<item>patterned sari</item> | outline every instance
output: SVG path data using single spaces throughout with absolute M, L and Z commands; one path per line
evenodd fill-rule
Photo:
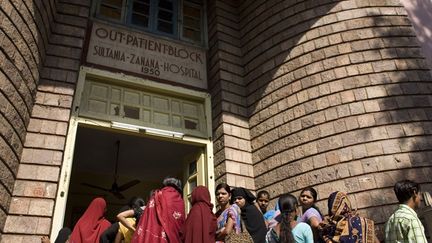
M 235 203 L 228 208 L 221 212 L 217 219 L 217 233 L 223 230 L 228 219 L 231 218 L 234 222 L 234 229 L 235 233 L 239 234 L 241 231 L 240 211 L 240 209 Z M 224 242 L 222 241 L 215 241 L 218 243 Z M 215 214 L 218 215 L 218 213 Z
M 332 242 L 353 243 L 373 243 L 375 239 L 374 224 L 372 220 L 358 216 L 357 212 L 352 209 L 351 204 L 346 194 L 342 192 L 334 192 L 329 196 L 328 202 L 329 216 L 325 217 L 324 221 L 320 224 L 322 237 L 326 240 L 332 240 Z
M 184 202 L 179 192 L 171 186 L 167 186 L 160 190 L 156 190 L 147 205 L 137 225 L 136 231 L 133 236 L 132 243 L 181 243 L 180 235 L 180 231 L 185 221 Z

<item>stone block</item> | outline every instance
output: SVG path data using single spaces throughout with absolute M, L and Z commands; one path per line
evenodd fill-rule
M 57 185 L 54 183 L 43 182 L 29 181 L 21 180 L 17 180 L 15 184 L 13 195 L 16 196 L 33 197 L 38 198 L 36 197 L 49 198 L 55 198 L 56 188 L 57 190 Z
M 22 179 L 27 179 L 45 181 L 51 181 L 55 182 L 58 181 L 59 173 L 60 173 L 60 169 L 59 167 L 47 166 L 37 165 L 25 164 L 21 164 L 18 171 L 17 178 Z

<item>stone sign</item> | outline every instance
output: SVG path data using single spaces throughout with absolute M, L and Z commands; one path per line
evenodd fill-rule
M 180 44 L 176 42 L 158 38 L 140 32 L 136 32 L 96 22 L 93 23 L 86 60 L 89 63 L 95 64 L 157 78 L 206 89 L 207 88 L 206 65 L 206 57 L 203 49 Z

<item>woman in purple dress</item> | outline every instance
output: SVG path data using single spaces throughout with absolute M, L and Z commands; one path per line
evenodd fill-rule
M 315 204 L 317 200 L 317 193 L 315 189 L 311 187 L 307 187 L 301 191 L 299 200 L 300 204 L 302 207 L 302 215 L 299 217 L 298 222 L 303 222 L 307 223 L 311 226 L 314 236 L 314 242 L 321 242 L 318 231 L 319 225 L 323 219 L 321 212 Z

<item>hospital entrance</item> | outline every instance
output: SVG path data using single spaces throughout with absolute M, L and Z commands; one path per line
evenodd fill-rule
M 181 179 L 184 185 L 184 196 L 186 205 L 188 195 L 198 182 L 199 173 L 203 173 L 199 167 L 204 165 L 203 156 L 205 147 L 172 139 L 167 139 L 130 133 L 116 129 L 84 125 L 80 125 L 77 130 L 70 182 L 64 218 L 63 226 L 72 228 L 94 197 L 104 197 L 107 203 L 106 218 L 113 222 L 121 207 L 125 206 L 131 198 L 135 196 L 142 197 L 147 202 L 152 190 L 160 188 L 163 179 L 168 176 L 175 177 Z M 200 184 L 205 184 L 201 180 Z

